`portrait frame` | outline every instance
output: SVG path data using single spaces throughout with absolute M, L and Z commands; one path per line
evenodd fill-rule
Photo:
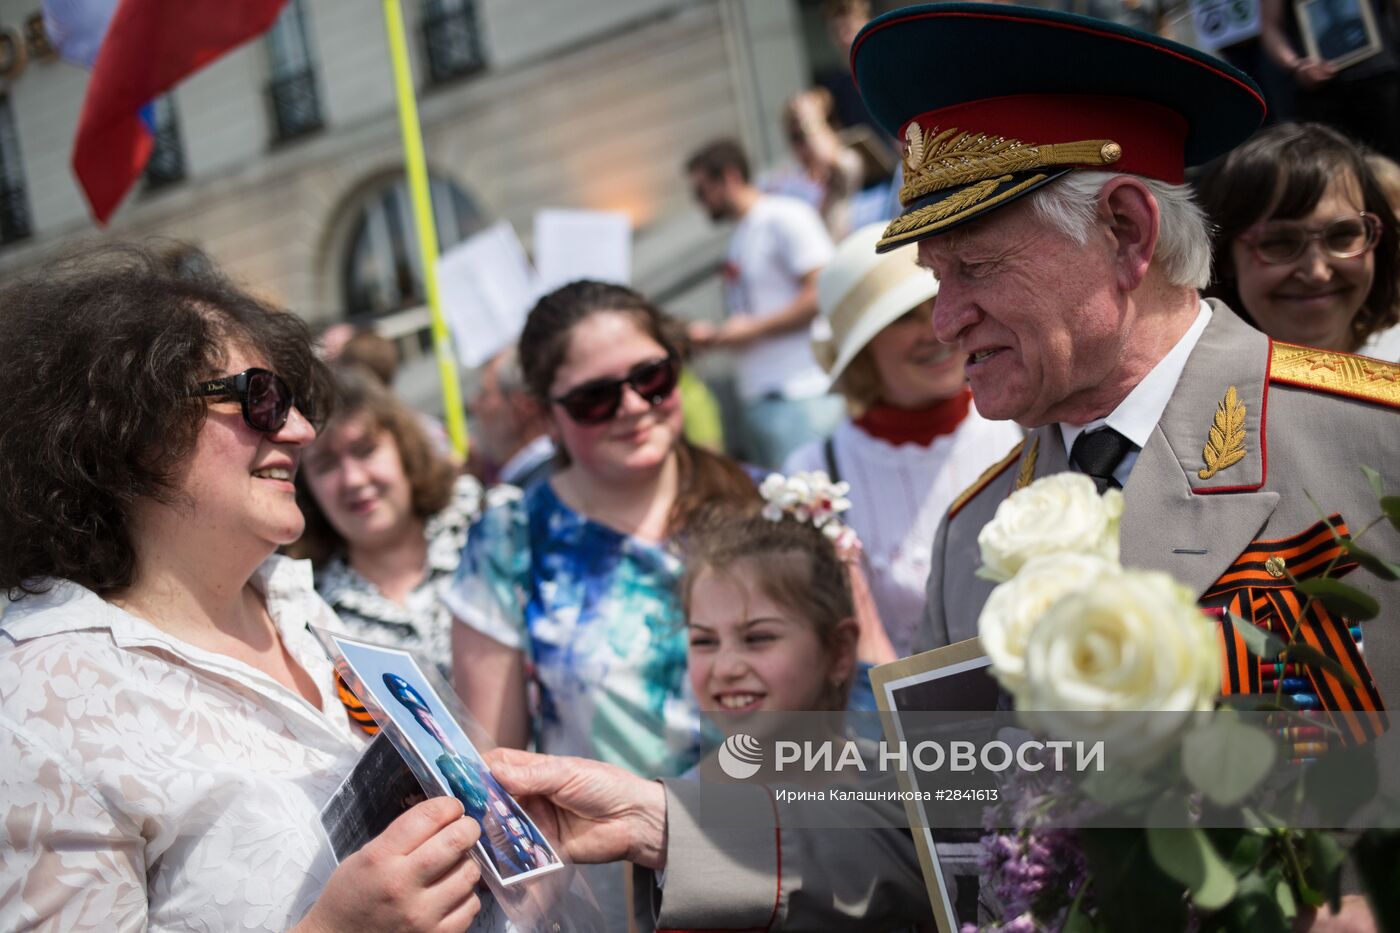
M 312 627 L 335 661 L 336 668 L 429 795 L 456 796 L 482 825 L 482 835 L 472 851 L 491 887 L 506 888 L 566 867 L 563 859 L 518 802 L 495 780 L 477 746 L 489 740 L 463 711 L 454 693 L 442 686 L 440 676 L 428 673 L 412 653 Z M 397 698 L 388 678 L 398 678 L 394 683 L 405 684 L 422 704 L 447 744 L 443 744 L 405 700 Z M 482 816 L 475 816 L 453 783 L 462 785 L 482 801 Z
M 890 743 L 905 743 L 905 735 L 899 717 L 900 712 L 949 710 L 943 703 L 952 691 L 970 705 L 950 707 L 990 712 L 996 708 L 997 685 L 990 672 L 990 659 L 984 654 L 978 637 L 875 667 L 870 675 L 886 738 Z M 959 918 L 938 853 L 940 844 L 923 804 L 913 792 L 919 789 L 906 771 L 901 770 L 898 775 L 901 790 L 906 794 L 905 806 L 930 902 L 939 933 L 958 933 L 963 918 Z
M 1294 7 L 1297 21 L 1308 56 L 1325 62 L 1339 71 L 1380 53 L 1382 46 L 1376 22 L 1368 0 L 1295 0 Z M 1347 6 L 1345 18 L 1336 17 L 1339 3 Z

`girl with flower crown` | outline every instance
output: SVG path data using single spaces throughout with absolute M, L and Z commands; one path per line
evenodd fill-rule
M 882 633 L 868 598 L 854 599 L 852 595 L 866 593 L 859 569 L 859 541 L 837 516 L 848 507 L 843 484 L 832 484 L 823 473 L 784 477 L 774 473 L 760 487 L 766 503 L 760 512 L 725 510 L 693 530 L 686 544 L 687 570 L 682 590 L 689 635 L 688 663 L 691 684 L 702 710 L 730 721 L 761 711 L 838 711 L 846 708 L 857 671 L 858 644 L 863 631 Z

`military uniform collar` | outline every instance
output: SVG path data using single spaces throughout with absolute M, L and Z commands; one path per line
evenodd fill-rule
M 1146 444 L 1171 399 L 1189 358 L 1212 317 L 1211 307 L 1201 300 L 1197 317 L 1169 351 L 1107 417 L 1081 425 L 1058 424 L 1065 451 L 1071 450 L 1075 441 L 1081 434 L 1106 426 L 1112 428 L 1132 442 L 1140 451 Z M 1118 475 L 1120 483 L 1125 482 L 1137 457 L 1135 452 L 1126 457 Z
M 1266 420 L 1270 344 L 1267 336 L 1252 328 L 1221 303 L 1211 299 L 1212 318 L 1183 369 L 1177 387 L 1159 423 L 1193 495 L 1256 491 L 1265 485 L 1267 470 Z

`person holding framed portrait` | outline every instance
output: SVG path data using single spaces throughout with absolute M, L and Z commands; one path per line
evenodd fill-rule
M 1261 41 L 1265 54 L 1285 73 L 1291 75 L 1297 87 L 1296 110 L 1298 120 L 1328 124 L 1393 159 L 1400 158 L 1400 123 L 1394 119 L 1400 107 L 1400 36 L 1391 5 L 1381 0 L 1261 0 Z

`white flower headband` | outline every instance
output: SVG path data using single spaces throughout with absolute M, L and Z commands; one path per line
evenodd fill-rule
M 787 476 L 777 473 L 770 474 L 758 488 L 765 503 L 761 515 L 770 521 L 776 522 L 789 515 L 799 522 L 813 525 L 832 541 L 841 557 L 846 559 L 859 552 L 860 542 L 854 531 L 840 520 L 839 516 L 851 508 L 851 503 L 846 497 L 850 485 L 844 481 L 833 483 L 824 471 L 806 471 Z

